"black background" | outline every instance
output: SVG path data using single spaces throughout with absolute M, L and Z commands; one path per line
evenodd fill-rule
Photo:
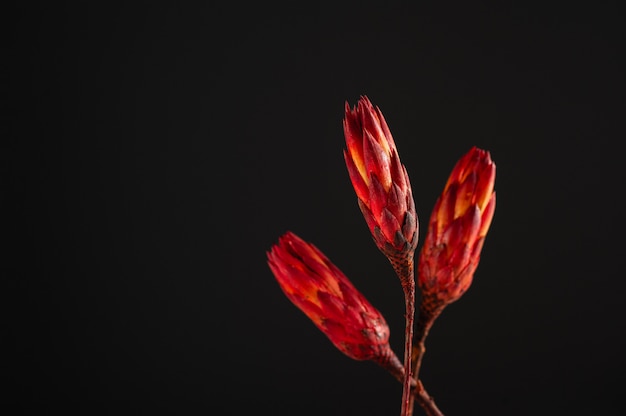
M 9 22 L 4 54 L 11 71 L 5 81 L 17 94 L 9 96 L 2 150 L 3 218 L 6 327 L 8 398 L 28 415 L 61 409 L 65 414 L 388 415 L 400 413 L 401 385 L 374 364 L 347 359 L 284 297 L 266 264 L 266 252 L 287 229 L 318 245 L 388 319 L 393 350 L 403 354 L 404 307 L 401 288 L 387 260 L 377 251 L 361 215 L 343 161 L 342 109 L 365 93 L 384 112 L 412 182 L 423 237 L 431 209 L 455 161 L 473 145 L 489 150 L 497 166 L 497 208 L 474 282 L 465 296 L 447 309 L 431 330 L 421 378 L 446 415 L 624 415 L 625 372 L 623 233 L 624 163 L 620 144 L 624 137 L 624 15 L 611 3 L 566 4 L 424 2 L 396 8 L 354 3 L 324 7 L 314 4 L 241 4 L 132 2 L 123 5 L 84 3 L 23 4 L 3 17 Z

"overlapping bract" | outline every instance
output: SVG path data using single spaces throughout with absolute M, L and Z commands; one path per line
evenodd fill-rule
M 269 266 L 283 291 L 291 302 L 306 314 L 340 351 L 356 360 L 394 361 L 394 366 L 402 369 L 388 343 L 390 334 L 389 328 L 382 314 L 368 302 L 366 298 L 359 292 L 342 272 L 318 249 L 312 244 L 306 242 L 292 232 L 287 232 L 279 238 L 279 242 L 273 246 L 267 254 Z
M 418 266 L 418 284 L 424 297 L 432 301 L 436 299 L 438 303 L 445 304 L 457 300 L 469 288 L 480 259 L 480 254 L 495 211 L 495 193 L 494 189 L 496 168 L 488 152 L 473 146 L 456 164 L 450 175 L 443 192 L 437 201 L 432 212 L 426 237 L 420 254 Z
M 374 106 L 366 96 L 362 96 L 353 110 L 346 101 L 343 125 L 347 149 L 344 150 L 344 156 L 351 181 L 357 195 L 360 208 L 377 245 L 387 256 L 412 256 L 417 244 L 418 222 L 411 187 L 406 169 L 400 162 L 396 146 L 388 126 L 379 108 Z

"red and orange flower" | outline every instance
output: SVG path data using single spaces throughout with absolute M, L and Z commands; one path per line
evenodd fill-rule
M 411 187 L 406 169 L 400 162 L 396 146 L 388 126 L 379 108 L 374 106 L 366 96 L 362 96 L 353 110 L 346 102 L 343 124 L 347 149 L 344 150 L 344 156 L 350 178 L 358 199 L 358 203 L 377 246 L 387 257 L 412 257 L 418 242 L 418 222 Z
M 480 259 L 480 254 L 494 214 L 496 197 L 494 190 L 496 167 L 487 151 L 473 146 L 457 163 L 453 169 L 442 193 L 435 205 L 431 215 L 428 231 L 420 255 L 418 265 L 418 284 L 424 297 L 441 305 L 456 301 L 469 288 Z
M 314 245 L 303 240 L 292 232 L 287 232 L 279 238 L 278 243 L 273 245 L 267 256 L 269 266 L 283 291 L 290 301 L 309 317 L 313 322 L 342 353 L 356 360 L 372 360 L 385 367 L 400 378 L 404 368 L 391 349 L 389 343 L 390 330 L 383 316 L 353 285 L 343 273 Z

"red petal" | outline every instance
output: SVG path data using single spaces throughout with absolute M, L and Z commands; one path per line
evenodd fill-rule
M 465 167 L 467 163 L 467 154 L 457 161 L 449 175 L 448 179 L 444 188 L 444 193 L 450 187 L 454 184 L 460 182 L 460 178 L 464 171 Z
M 301 270 L 290 266 L 283 268 L 279 268 L 278 274 L 275 270 L 275 266 L 270 265 L 270 267 L 274 273 L 277 280 L 284 292 L 291 294 L 297 294 L 304 298 L 310 299 L 314 302 L 317 302 L 316 294 L 320 286 L 319 281 Z
M 353 159 L 354 164 L 363 178 L 367 178 L 367 174 L 365 169 L 365 165 L 363 155 L 363 134 L 361 125 L 355 112 L 351 110 L 346 102 L 345 115 L 343 122 L 344 134 L 347 148 L 351 158 Z
M 378 227 L 378 223 L 369 209 L 362 201 L 358 200 L 359 207 L 362 213 L 370 231 L 373 235 L 375 233 L 375 229 Z
M 481 227 L 481 214 L 480 210 L 476 205 L 472 205 L 463 217 L 461 223 L 464 241 L 472 244 L 477 239 L 478 233 Z
M 369 190 L 367 185 L 365 181 L 361 175 L 354 162 L 351 158 L 348 152 L 344 150 L 344 157 L 353 188 L 354 188 L 358 198 L 363 201 L 367 204 L 369 204 Z
M 407 210 L 406 197 L 400 188 L 396 184 L 392 184 L 389 194 L 388 193 L 387 207 L 395 217 L 399 220 L 403 218 Z
M 480 229 L 478 233 L 481 236 L 485 236 L 487 233 L 493 218 L 495 210 L 496 196 L 495 190 L 491 196 L 487 205 L 481 217 L 481 225 Z
M 401 189 L 403 193 L 408 193 L 406 192 L 411 189 L 408 181 L 408 176 L 404 168 L 401 164 L 398 156 L 395 152 L 391 154 L 390 165 L 390 173 L 392 181 Z
M 382 113 L 378 107 L 375 107 L 378 118 L 380 122 L 380 126 L 387 140 L 390 149 L 392 149 L 392 153 L 396 153 L 397 155 L 397 151 L 395 143 L 387 123 Z
M 454 269 L 457 274 L 459 270 L 463 270 L 470 262 L 472 252 L 471 247 L 464 243 L 460 243 L 453 247 L 452 246 L 453 250 L 449 258 L 448 263 Z
M 435 288 L 437 292 L 444 292 L 448 290 L 451 284 L 455 283 L 453 278 L 454 274 L 454 268 L 450 265 L 440 263 L 440 267 L 436 270 L 435 277 Z
M 321 325 L 324 319 L 323 312 L 319 307 L 319 306 L 312 302 L 297 295 L 287 295 L 288 299 L 297 307 L 311 320 L 315 323 L 318 328 L 322 329 Z
M 431 246 L 424 245 L 420 253 L 418 268 L 418 281 L 420 288 L 425 289 L 432 288 L 435 284 L 435 277 L 438 261 L 438 256 L 433 251 Z
M 443 232 L 441 236 L 440 243 L 445 244 L 449 251 L 453 249 L 458 243 L 463 241 L 462 234 L 462 228 L 461 226 L 462 218 L 457 218 L 447 225 Z
M 339 350 L 349 357 L 356 360 L 367 360 L 375 357 L 375 354 L 367 354 L 362 349 L 358 348 L 358 344 L 355 340 L 347 338 L 347 335 L 343 326 L 339 323 L 329 320 L 323 323 L 326 329 L 325 331 L 328 337 L 335 346 Z
M 347 319 L 347 316 L 345 312 L 349 309 L 344 306 L 343 299 L 321 291 L 318 295 L 320 302 L 320 306 L 324 317 L 340 321 Z
M 477 177 L 475 172 L 470 172 L 466 177 L 464 181 L 460 183 L 460 185 L 456 193 L 455 204 L 454 218 L 464 215 L 467 210 L 469 209 L 473 202 L 475 195 L 475 186 L 476 188 Z
M 390 161 L 389 156 L 368 130 L 364 129 L 364 137 L 363 152 L 366 171 L 368 174 L 375 173 L 378 177 L 385 190 L 388 191 L 391 185 Z
M 402 227 L 402 232 L 404 236 L 408 242 L 413 243 L 417 235 L 418 227 L 418 223 L 417 218 L 413 215 L 410 211 L 405 214 L 404 223 Z
M 383 208 L 385 208 L 387 204 L 387 195 L 376 175 L 372 173 L 370 177 L 370 186 L 369 188 L 370 192 L 369 197 L 370 205 L 370 209 L 375 219 L 379 221 Z
M 401 228 L 398 219 L 386 208 L 382 209 L 382 214 L 380 218 L 380 225 L 383 232 L 388 242 L 394 242 L 395 234 L 397 233 L 401 233 Z
M 376 111 L 369 100 L 363 107 L 362 115 L 361 117 L 363 130 L 371 133 L 379 145 L 383 148 L 385 153 L 390 154 L 392 148 L 381 126 L 378 111 Z
M 493 191 L 495 183 L 495 164 L 491 163 L 483 166 L 481 170 L 478 174 L 478 180 L 476 184 L 475 197 L 475 202 L 483 212 L 485 209 L 485 207 Z
M 348 281 L 343 281 L 345 282 L 341 282 L 340 287 L 341 292 L 344 303 L 347 307 L 360 309 L 364 309 L 364 306 L 367 306 L 367 301 L 363 295 Z
M 472 248 L 472 254 L 471 252 L 472 260 L 473 262 L 478 263 L 480 259 L 480 256 L 482 248 L 484 244 L 485 238 L 483 237 L 477 240 Z
M 437 242 L 441 241 L 439 237 L 443 234 L 444 230 L 455 219 L 454 210 L 458 184 L 456 182 L 451 184 L 449 188 L 444 192 L 436 202 L 432 217 L 436 219 L 437 226 L 436 231 L 436 240 Z
M 408 241 L 407 240 L 404 236 L 401 231 L 396 231 L 394 234 L 393 241 L 392 239 L 393 244 L 392 245 L 396 250 L 400 251 L 404 251 L 408 245 Z

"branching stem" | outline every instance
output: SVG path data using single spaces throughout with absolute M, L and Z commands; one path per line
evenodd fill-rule
M 419 403 L 429 416 L 444 416 L 435 404 L 433 399 L 425 391 L 419 378 L 422 360 L 426 350 L 425 345 L 425 341 L 428 335 L 429 331 L 437 317 L 438 317 L 445 306 L 428 297 L 421 300 L 420 309 L 412 344 L 412 367 L 411 372 L 412 376 L 417 382 L 415 394 L 411 395 L 406 416 L 412 416 L 414 405 L 413 401 L 417 399 Z

